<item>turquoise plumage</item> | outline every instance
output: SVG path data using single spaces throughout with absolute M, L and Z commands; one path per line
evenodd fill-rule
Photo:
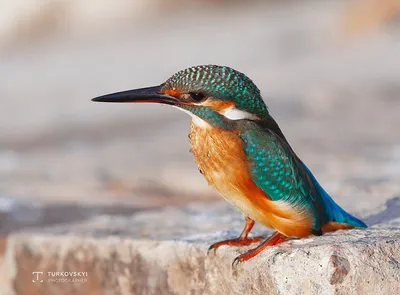
M 287 143 L 270 130 L 266 130 L 254 122 L 248 121 L 244 121 L 239 124 L 241 132 L 240 136 L 244 143 L 243 147 L 249 161 L 250 171 L 253 180 L 266 194 L 270 198 L 274 201 L 281 201 L 298 209 L 313 218 L 313 230 L 319 233 L 321 225 L 320 215 L 317 209 L 319 207 L 317 193 L 309 179 L 305 170 Z
M 272 200 L 286 202 L 302 211 L 310 211 L 307 213 L 314 218 L 313 225 L 313 231 L 319 232 L 322 225 L 332 221 L 362 228 L 368 227 L 365 223 L 343 210 L 329 195 L 321 186 L 308 168 L 293 152 L 291 148 L 284 139 L 279 138 L 272 130 L 264 129 L 256 123 L 249 121 L 240 122 L 241 137 L 244 143 L 243 147 L 249 160 L 250 170 L 253 180 Z
M 250 171 L 254 182 L 274 201 L 282 201 L 287 203 L 301 211 L 308 211 L 308 213 L 313 219 L 313 231 L 318 233 L 321 229 L 321 225 L 331 222 L 344 223 L 355 227 L 366 228 L 366 224 L 345 211 L 338 205 L 333 200 L 321 186 L 308 168 L 294 153 L 291 148 L 284 139 L 279 138 L 272 130 L 264 129 L 256 123 L 249 121 L 244 121 L 240 123 L 241 137 L 244 143 L 244 150 L 249 160 Z

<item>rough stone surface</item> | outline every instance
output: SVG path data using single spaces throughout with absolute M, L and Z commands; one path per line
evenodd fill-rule
M 33 230 L 9 236 L 0 269 L 2 294 L 12 295 L 17 294 L 43 295 L 58 294 L 343 294 L 400 294 L 400 246 L 399 212 L 389 220 L 366 230 L 339 231 L 322 236 L 290 241 L 267 249 L 255 258 L 232 269 L 231 264 L 234 258 L 250 247 L 222 247 L 215 253 L 206 254 L 209 245 L 218 240 L 237 236 L 243 224 L 242 217 L 229 204 L 217 203 L 213 205 L 196 204 L 183 208 L 169 208 L 136 213 L 131 216 L 101 216 L 82 222 Z M 87 272 L 87 282 L 65 283 L 50 281 L 53 277 L 49 273 L 58 272 Z M 43 272 L 43 282 L 32 282 L 34 271 Z M 271 231 L 256 226 L 254 234 L 270 235 Z M 364 216 L 367 221 L 372 217 Z

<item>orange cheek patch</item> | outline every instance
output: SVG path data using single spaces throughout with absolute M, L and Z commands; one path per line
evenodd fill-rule
M 178 97 L 185 93 L 176 88 L 169 88 L 171 89 L 167 89 L 163 90 L 163 92 L 166 96 L 167 95 L 175 97 Z
M 227 101 L 223 101 L 208 99 L 210 100 L 207 100 L 201 105 L 209 107 L 218 112 L 220 112 L 230 107 L 235 105 L 235 102 Z

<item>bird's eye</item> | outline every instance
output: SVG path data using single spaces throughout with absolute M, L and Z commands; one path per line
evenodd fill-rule
M 200 101 L 204 100 L 205 96 L 205 94 L 201 92 L 189 92 L 190 95 L 193 100 L 197 102 L 202 102 Z

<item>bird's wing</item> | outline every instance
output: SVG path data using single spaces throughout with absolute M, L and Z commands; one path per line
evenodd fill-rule
M 240 136 L 243 142 L 243 148 L 249 160 L 249 172 L 255 184 L 265 192 L 272 201 L 282 201 L 300 210 L 306 209 L 313 213 L 315 219 L 314 228 L 318 231 L 319 225 L 318 203 L 316 192 L 310 181 L 308 176 L 300 161 L 291 149 L 287 142 L 280 138 L 277 134 L 270 130 L 263 128 L 256 123 L 249 121 L 244 121 L 239 124 L 247 126 L 240 126 Z

